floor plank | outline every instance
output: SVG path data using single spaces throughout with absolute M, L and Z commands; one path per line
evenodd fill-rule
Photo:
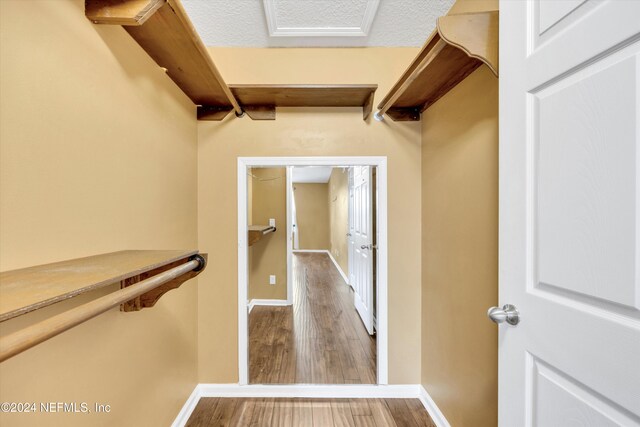
M 207 398 L 205 399 L 200 399 L 194 411 L 186 424 L 187 427 L 192 427 L 207 426 L 210 418 L 215 410 L 218 402 L 220 398 Z
M 409 408 L 412 415 L 420 427 L 421 426 L 436 427 L 436 424 L 432 420 L 429 415 L 424 409 L 420 401 L 416 399 L 408 399 L 404 402 Z
M 277 427 L 294 427 L 293 420 L 293 409 L 295 402 L 290 399 L 288 400 L 280 399 L 274 406 L 272 422 L 272 426 Z
M 383 426 L 394 427 L 398 427 L 394 420 L 386 403 L 383 399 L 369 399 L 369 406 L 371 410 L 372 416 L 375 422 L 377 427 Z M 416 399 L 410 399 L 416 401 L 420 405 L 422 404 Z M 425 414 L 428 415 L 425 410 Z
M 411 413 L 412 409 L 406 404 L 405 399 L 385 399 L 385 402 L 392 416 L 398 427 L 421 427 L 415 419 Z
M 312 403 L 313 426 L 332 426 L 334 425 L 330 401 L 324 400 L 317 400 Z
M 330 404 L 332 412 L 333 423 L 337 427 L 354 427 L 355 425 L 349 401 L 347 399 L 341 400 L 332 400 Z
M 186 426 L 204 426 L 237 427 L 257 426 L 264 427 L 278 426 L 293 427 L 356 427 L 360 426 L 371 427 L 436 427 L 418 399 L 343 399 L 241 398 L 201 398 Z
M 272 421 L 274 410 L 275 403 L 275 399 L 271 399 L 263 398 L 256 401 L 250 426 L 253 427 L 264 427 L 272 425 Z
M 241 427 L 245 427 L 250 426 L 253 416 L 253 412 L 255 408 L 256 399 L 239 399 L 231 418 L 228 426 Z M 219 399 L 222 401 L 221 404 L 226 404 L 226 399 Z M 210 398 L 202 398 L 200 401 L 204 400 Z M 197 409 L 197 407 L 194 411 L 194 415 Z
M 313 427 L 313 422 L 312 401 L 308 399 L 298 399 L 298 404 L 294 404 L 293 409 L 293 425 L 297 427 Z
M 376 384 L 376 337 L 369 336 L 355 309 L 353 291 L 344 281 L 326 253 L 295 253 L 293 257 L 293 268 L 294 304 L 289 307 L 255 306 L 249 316 L 249 382 L 255 384 L 287 384 L 298 383 L 321 384 Z

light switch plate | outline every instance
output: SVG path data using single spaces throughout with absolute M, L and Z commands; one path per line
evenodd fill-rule
M 276 283 L 276 276 L 274 275 L 270 275 L 269 278 L 269 284 L 271 285 L 275 285 Z
M 276 227 L 276 223 L 274 218 L 270 218 L 269 221 L 269 226 L 272 227 Z

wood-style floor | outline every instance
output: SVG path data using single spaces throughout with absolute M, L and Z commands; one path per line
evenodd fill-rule
M 186 425 L 190 427 L 201 426 L 228 426 L 233 427 L 256 426 L 264 427 L 279 426 L 302 427 L 362 426 L 379 427 L 435 427 L 435 425 L 418 399 L 274 399 L 252 398 L 202 398 L 199 402 Z
M 369 336 L 354 306 L 353 291 L 344 281 L 326 253 L 296 253 L 293 257 L 293 267 L 294 305 L 287 307 L 255 306 L 249 316 L 249 382 L 255 384 L 288 384 L 299 383 L 322 384 L 376 384 L 376 342 L 374 337 Z

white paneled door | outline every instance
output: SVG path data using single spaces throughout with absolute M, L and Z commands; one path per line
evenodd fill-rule
M 640 0 L 595 1 L 501 0 L 500 11 L 500 306 L 511 303 L 520 316 L 518 325 L 508 325 L 506 312 L 493 310 L 499 325 L 499 426 L 640 426 Z
M 370 166 L 357 166 L 352 168 L 350 196 L 350 200 L 352 213 L 349 228 L 350 255 L 352 259 L 350 270 L 350 281 L 354 291 L 354 304 L 369 334 L 374 334 L 373 284 L 373 238 L 372 233 L 373 229 L 371 188 L 372 172 Z

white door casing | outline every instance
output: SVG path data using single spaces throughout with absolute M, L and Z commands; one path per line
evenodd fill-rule
M 248 217 L 247 184 L 247 174 L 250 167 L 319 166 L 348 167 L 362 165 L 372 165 L 376 167 L 377 175 L 377 199 L 377 268 L 376 299 L 377 311 L 376 339 L 377 385 L 388 385 L 388 350 L 388 256 L 387 243 L 388 239 L 387 226 L 387 158 L 383 156 L 358 156 L 354 157 L 237 157 L 237 175 L 238 195 L 237 199 L 238 221 L 238 308 L 238 384 L 246 387 L 248 383 L 248 285 L 248 262 L 247 221 Z M 277 393 L 278 385 L 268 385 L 263 387 Z M 293 253 L 290 239 L 287 250 L 289 256 Z M 288 168 L 287 181 L 292 182 L 290 168 Z M 287 211 L 291 211 L 292 205 L 287 202 Z M 292 233 L 288 219 L 288 233 Z M 292 218 L 288 212 L 287 219 Z M 291 258 L 287 262 L 291 266 Z
M 354 167 L 349 167 L 348 184 L 348 192 L 349 196 L 348 213 L 348 231 L 347 235 L 348 249 L 348 260 L 349 280 L 349 284 L 353 289 L 354 277 L 355 273 L 354 266 L 354 250 L 355 244 L 354 233 L 354 200 L 353 181 Z
M 373 237 L 371 185 L 372 175 L 370 166 L 354 166 L 353 171 L 353 218 L 351 226 L 353 243 L 352 248 L 353 260 L 352 271 L 350 281 L 353 280 L 354 298 L 354 304 L 369 334 L 372 335 L 374 331 L 373 286 Z
M 521 315 L 518 326 L 501 325 L 499 335 L 499 426 L 640 426 L 640 1 L 518 1 L 500 0 L 500 187 L 499 286 L 500 304 L 514 304 Z

